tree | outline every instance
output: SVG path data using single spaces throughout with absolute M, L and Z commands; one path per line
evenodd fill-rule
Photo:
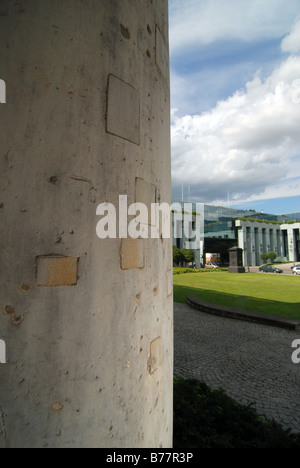
M 180 249 L 176 246 L 173 246 L 173 262 L 178 265 L 179 263 L 183 261 L 183 256 Z
M 262 255 L 261 253 L 261 259 L 262 259 L 264 263 L 266 263 L 268 259 L 269 258 L 267 253 L 263 253 Z
M 276 259 L 277 255 L 276 253 L 271 251 L 271 252 L 268 253 L 268 257 L 272 262 Z
M 181 252 L 183 256 L 185 261 L 189 263 L 194 261 L 194 252 L 190 249 L 182 249 Z

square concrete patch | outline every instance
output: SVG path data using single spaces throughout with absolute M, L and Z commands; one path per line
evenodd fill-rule
M 127 140 L 138 145 L 140 144 L 140 101 L 139 92 L 134 87 L 113 75 L 109 75 L 108 85 L 107 118 L 107 132 Z
M 126 238 L 127 239 L 122 239 L 121 244 L 121 269 L 124 270 L 136 269 L 140 269 L 144 268 L 144 243 L 142 239 L 138 239 Z
M 78 270 L 78 263 L 79 259 L 76 257 L 69 257 L 41 256 L 36 258 L 36 278 L 38 286 L 52 287 L 61 286 L 72 286 L 77 284 Z
M 150 344 L 150 354 L 148 360 L 148 370 L 149 374 L 153 374 L 158 370 L 161 365 L 162 361 L 161 338 L 161 337 L 156 338 L 158 339 L 153 340 Z

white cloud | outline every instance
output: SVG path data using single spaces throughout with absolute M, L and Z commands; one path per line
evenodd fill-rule
M 300 51 L 300 17 L 295 24 L 290 34 L 285 37 L 282 42 L 281 47 L 284 52 L 286 52 L 295 53 Z
M 171 49 L 173 53 L 178 49 L 183 49 L 194 44 L 209 44 L 215 41 L 221 41 L 225 39 L 235 39 L 245 41 L 253 41 L 269 39 L 280 39 L 289 32 L 291 23 L 300 13 L 299 0 L 229 0 L 193 0 L 170 0 L 171 23 L 170 36 Z
M 242 200 L 264 196 L 270 198 L 278 197 L 278 193 L 300 195 L 300 166 L 299 162 L 300 144 L 300 103 L 295 100 L 295 85 L 300 76 L 300 56 L 291 56 L 278 67 L 267 79 L 262 79 L 258 73 L 253 80 L 248 82 L 244 91 L 239 91 L 226 100 L 222 100 L 209 112 L 198 115 L 178 117 L 173 113 L 172 136 L 173 181 L 175 191 L 182 183 L 191 184 L 195 199 L 210 202 L 226 199 L 227 192 L 235 193 L 235 200 Z

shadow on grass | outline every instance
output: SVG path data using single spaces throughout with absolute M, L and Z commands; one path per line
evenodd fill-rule
M 209 303 L 248 311 L 261 313 L 296 319 L 300 319 L 300 303 L 291 303 L 280 301 L 274 301 L 265 299 L 255 298 L 248 296 L 213 291 L 196 287 L 183 286 L 174 284 L 174 302 L 186 303 L 187 296 L 193 296 Z

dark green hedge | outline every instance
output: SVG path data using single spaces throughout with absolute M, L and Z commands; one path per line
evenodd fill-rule
M 186 380 L 176 377 L 174 381 L 174 448 L 300 448 L 300 434 L 296 435 L 285 429 L 275 421 L 259 416 L 251 406 L 244 406 L 236 402 L 227 395 L 223 389 L 213 390 L 204 383 L 196 380 Z

